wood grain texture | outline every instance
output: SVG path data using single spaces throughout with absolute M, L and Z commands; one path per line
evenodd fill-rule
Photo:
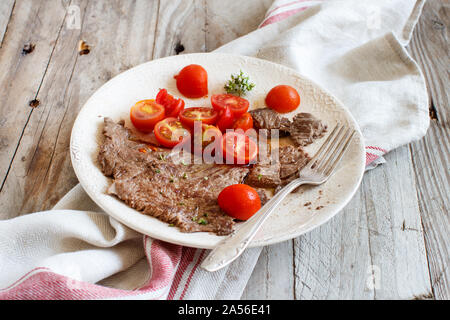
M 10 20 L 13 9 L 15 4 L 15 0 L 4 0 L 0 2 L 0 47 L 1 47 L 3 40 L 4 35 L 7 29 L 8 24 Z
M 0 197 L 3 213 L 2 218 L 51 208 L 61 197 L 77 183 L 70 161 L 69 146 L 71 128 L 78 112 L 86 100 L 103 84 L 115 75 L 136 65 L 151 59 L 153 51 L 158 2 L 142 0 L 133 2 L 125 1 L 75 1 L 71 4 L 79 6 L 81 17 L 81 29 L 73 29 L 61 28 L 49 63 L 37 97 L 40 101 L 40 106 L 31 113 L 2 191 Z M 84 39 L 91 47 L 91 54 L 79 56 L 77 51 L 78 39 Z M 36 48 L 48 39 L 42 38 L 37 43 Z M 31 71 L 23 77 L 30 76 Z M 51 37 L 49 31 L 46 38 Z M 10 102 L 17 105 L 18 101 Z
M 0 195 L 2 206 L 0 218 L 4 219 L 31 212 L 49 209 L 69 190 L 77 183 L 71 165 L 68 151 L 71 127 L 78 111 L 93 92 L 115 75 L 134 66 L 149 60 L 175 54 L 177 46 L 183 45 L 184 49 L 181 53 L 206 51 L 207 4 L 214 5 L 214 1 L 150 1 L 142 0 L 133 2 L 123 1 L 71 1 L 71 5 L 79 8 L 81 25 L 79 29 L 67 29 L 66 7 L 53 5 L 61 2 L 55 0 L 46 7 L 37 6 L 38 1 L 25 0 L 17 2 L 8 34 L 23 34 L 28 36 L 27 40 L 7 37 L 1 52 L 5 58 L 1 60 L 5 76 L 3 83 L 13 83 L 12 87 L 1 98 L 10 105 L 23 105 L 26 112 L 21 112 L 15 117 L 7 116 L 9 110 L 2 108 L 0 160 L 0 176 L 3 180 Z M 20 53 L 24 43 L 35 42 L 36 51 L 25 57 L 30 59 L 21 74 L 14 74 L 8 70 L 18 59 L 21 64 L 24 57 Z M 53 21 L 44 30 L 34 29 L 40 36 L 30 36 L 25 32 L 34 27 L 32 20 L 24 26 L 22 21 L 28 21 L 33 14 L 38 16 L 37 20 Z M 84 39 L 92 48 L 89 55 L 79 56 L 76 51 L 79 39 Z M 37 98 L 41 104 L 35 109 L 28 107 L 28 101 Z M 44 66 L 40 69 L 35 66 L 38 62 Z M 260 15 L 264 9 L 253 11 Z M 28 98 L 23 97 L 29 91 Z
M 408 147 L 402 147 L 387 155 L 387 163 L 365 174 L 361 187 L 349 205 L 327 224 L 295 240 L 296 284 L 296 299 L 412 299 L 416 297 L 431 297 L 431 292 L 422 231 L 413 175 L 413 169 L 409 160 L 410 155 Z
M 411 160 L 415 143 L 410 151 L 408 147 L 403 147 L 387 156 L 388 164 L 376 169 L 365 176 L 361 189 L 346 209 L 326 225 L 294 241 L 296 269 L 295 274 L 295 299 L 381 299 L 385 298 L 420 299 L 435 298 L 428 278 L 429 274 L 426 264 L 425 247 L 422 237 L 432 237 L 436 252 L 430 252 L 427 240 L 428 260 L 437 259 L 436 264 L 440 264 L 431 280 L 435 277 L 438 285 L 448 290 L 448 218 L 448 192 L 443 191 L 445 196 L 437 192 L 430 194 L 429 186 L 425 184 L 427 195 L 425 202 L 420 191 L 420 181 L 414 177 L 423 168 L 428 166 L 426 160 L 414 167 Z M 442 78 L 442 73 L 448 73 L 448 48 L 446 37 L 429 56 L 433 63 L 425 63 L 430 70 L 438 69 L 441 73 L 432 73 L 433 80 L 440 85 L 433 90 L 438 94 L 448 95 L 448 74 Z M 275 273 L 275 270 L 267 270 L 267 261 L 272 260 L 269 252 L 265 251 L 258 264 L 246 291 L 247 297 L 258 285 L 265 288 L 265 292 L 270 292 L 270 282 L 258 274 Z M 445 185 L 444 190 L 448 190 L 448 143 L 444 143 L 438 162 L 433 169 L 441 172 L 440 178 L 431 190 L 437 191 L 438 186 Z M 423 206 L 432 206 L 428 211 L 431 215 L 436 211 L 446 212 L 440 216 L 439 227 L 430 222 L 422 227 L 419 212 L 423 212 Z M 429 33 L 420 31 L 420 26 L 426 18 L 430 8 L 425 6 L 425 11 L 415 35 L 414 43 L 418 34 L 422 35 L 422 41 L 427 41 Z M 380 285 L 377 289 L 370 286 L 372 269 L 380 272 Z M 442 32 L 442 23 L 435 18 L 430 24 Z M 436 11 L 443 15 L 447 12 L 441 8 Z M 433 135 L 438 139 L 443 133 L 438 132 Z M 433 60 L 435 56 L 443 57 L 439 61 Z M 448 107 L 448 99 L 443 105 Z M 441 199 L 438 203 L 431 199 Z M 260 293 L 260 297 L 269 297 Z M 437 295 L 437 299 L 446 295 Z
M 175 0 L 173 1 L 161 1 L 158 16 L 158 23 L 155 40 L 155 52 L 153 58 L 156 59 L 171 55 L 205 51 L 205 36 L 206 12 L 203 0 Z
M 29 101 L 35 99 L 39 91 L 63 23 L 65 15 L 65 10 L 61 5 L 55 6 L 54 3 L 28 0 L 23 0 L 16 2 L 0 52 L 0 100 L 2 104 L 0 111 L 0 178 L 2 182 L 0 189 L 2 191 L 13 159 L 22 137 L 23 132 L 34 110 L 29 106 Z M 23 46 L 28 43 L 36 44 L 34 51 L 26 55 L 22 54 Z M 8 212 L 8 206 L 1 209 Z
M 241 299 L 248 300 L 266 299 L 277 300 L 281 299 L 286 300 L 290 300 L 294 299 L 294 254 L 293 242 L 290 240 L 277 244 L 264 247 L 259 258 L 256 266 L 243 294 Z
M 257 0 L 234 2 L 219 0 L 174 0 L 98 1 L 76 0 L 68 1 L 3 0 L 0 4 L 0 181 L 0 220 L 21 214 L 48 209 L 77 183 L 70 161 L 69 148 L 70 132 L 77 113 L 89 97 L 103 84 L 118 73 L 149 60 L 175 54 L 209 51 L 255 29 L 262 20 L 272 0 Z M 426 137 L 420 141 L 399 149 L 386 156 L 388 163 L 364 175 L 363 185 L 349 205 L 329 223 L 299 238 L 265 248 L 243 295 L 244 299 L 370 299 L 396 298 L 407 299 L 449 299 L 449 222 L 448 215 L 449 193 L 449 91 L 448 2 L 441 0 L 429 0 L 426 5 L 410 46 L 410 51 L 424 71 L 432 101 L 431 108 L 436 116 Z M 67 29 L 67 7 L 69 3 L 80 8 L 80 29 Z M 76 45 L 83 38 L 92 48 L 90 54 L 79 57 Z M 28 55 L 21 55 L 25 43 L 36 43 L 35 51 Z M 29 100 L 40 99 L 40 105 L 33 109 L 28 106 Z M 375 272 L 375 288 L 371 277 L 372 267 Z
M 419 203 L 423 226 L 432 286 L 435 299 L 450 299 L 450 271 L 449 267 L 450 229 L 449 209 L 450 199 L 450 132 L 449 128 L 450 102 L 450 78 L 449 73 L 450 59 L 448 42 L 450 35 L 450 2 L 442 0 L 433 0 L 426 3 L 423 13 L 413 35 L 409 50 L 423 70 L 431 99 L 430 112 L 432 119 L 430 127 L 425 138 L 410 145 L 412 161 L 414 167 Z
M 368 266 L 372 265 L 370 256 L 369 235 L 366 217 L 361 212 L 365 210 L 361 205 L 364 200 L 364 193 L 360 191 L 355 196 L 345 210 L 337 215 L 333 220 L 310 233 L 293 240 L 294 246 L 295 278 L 295 298 L 300 300 L 311 299 L 374 299 L 374 292 L 367 287 L 368 272 Z
M 206 37 L 206 51 L 211 51 L 237 38 L 255 30 L 262 21 L 268 9 L 272 3 L 272 0 L 232 1 L 215 0 L 211 1 L 206 1 L 207 22 Z

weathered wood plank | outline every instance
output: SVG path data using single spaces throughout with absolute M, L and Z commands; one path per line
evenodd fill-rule
M 15 1 L 16 0 L 4 0 L 0 2 L 0 47 L 1 47 L 3 40 L 4 35 L 7 29 L 8 24 L 10 20 L 11 14 L 14 7 Z
M 241 298 L 245 300 L 256 300 L 263 299 L 276 300 L 281 299 L 286 300 L 290 300 L 294 299 L 294 275 L 293 246 L 293 241 L 289 240 L 281 243 L 265 247 L 262 251 L 254 271 Z
M 159 10 L 157 30 L 155 40 L 155 52 L 153 58 L 155 59 L 182 53 L 205 52 L 205 34 L 206 14 L 203 0 L 173 0 L 171 1 L 161 1 Z
M 68 150 L 71 127 L 78 111 L 91 94 L 102 84 L 118 73 L 147 60 L 181 52 L 209 51 L 255 28 L 263 16 L 271 0 L 248 1 L 231 5 L 231 9 L 225 2 L 216 0 L 111 2 L 107 1 L 74 1 L 80 8 L 82 23 L 81 30 L 67 30 L 63 25 L 65 9 L 49 11 L 44 3 L 28 0 L 18 0 L 0 53 L 0 85 L 8 90 L 0 94 L 2 105 L 0 112 L 0 173 L 10 171 L 0 194 L 3 218 L 11 217 L 17 214 L 49 208 L 77 182 L 71 167 Z M 433 173 L 448 167 L 448 112 L 447 81 L 443 80 L 444 90 L 438 84 L 430 88 L 438 113 L 440 125 L 430 129 L 434 136 L 409 148 L 403 148 L 387 156 L 388 164 L 369 173 L 364 179 L 363 187 L 349 206 L 333 220 L 319 229 L 296 240 L 265 248 L 243 297 L 248 299 L 307 298 L 426 298 L 432 296 L 427 270 L 424 266 L 422 228 L 417 213 L 421 211 L 433 287 L 436 298 L 448 297 L 448 189 L 448 173 L 437 176 Z M 425 56 L 430 70 L 424 71 L 431 82 L 444 78 L 448 61 L 434 58 L 428 46 L 412 47 L 413 53 Z M 36 92 L 42 104 L 34 111 L 9 118 L 12 109 L 3 106 L 27 106 L 27 102 L 36 97 Z M 381 280 L 379 288 L 370 289 L 367 285 L 370 264 L 380 268 Z M 76 47 L 79 38 L 85 39 L 92 47 L 91 54 L 84 56 L 77 56 Z M 24 57 L 19 55 L 24 43 L 38 39 L 36 52 Z M 441 153 L 436 152 L 435 146 L 439 140 L 444 141 Z M 446 9 L 438 9 L 440 19 L 447 17 Z M 441 19 L 431 25 L 439 31 Z M 434 171 L 421 170 L 430 166 L 429 160 Z M 33 76 L 37 70 L 41 70 L 40 76 Z M 421 41 L 429 41 L 422 34 Z M 442 74 L 435 75 L 436 67 Z M 14 162 L 8 167 L 15 152 Z M 411 167 L 411 156 L 416 168 Z M 420 187 L 416 194 L 415 183 Z M 247 16 L 250 11 L 254 17 Z
M 370 260 L 369 242 L 367 220 L 361 212 L 365 209 L 361 206 L 364 196 L 363 192 L 358 192 L 346 208 L 328 223 L 313 231 L 303 236 L 293 240 L 294 244 L 295 280 L 295 298 L 300 300 L 309 299 L 374 299 L 374 292 L 367 287 L 366 283 L 369 276 L 367 272 L 368 266 L 373 264 Z
M 414 173 L 410 160 L 409 147 L 402 147 L 387 155 L 387 163 L 365 174 L 361 187 L 352 201 L 339 215 L 323 226 L 295 240 L 296 299 L 413 299 L 417 297 L 426 298 L 432 297 L 432 293 L 426 259 L 423 235 L 415 187 Z M 374 277 L 370 274 L 373 269 Z
M 256 29 L 258 25 L 263 18 L 273 0 L 256 0 L 241 2 L 227 2 L 220 0 L 190 0 L 186 1 L 178 0 L 161 1 L 158 20 L 157 35 L 155 42 L 155 53 L 154 58 L 162 57 L 175 54 L 184 53 L 212 51 L 218 47 L 232 40 Z
M 22 140 L 0 196 L 3 212 L 8 213 L 10 217 L 19 214 L 48 209 L 72 187 L 77 183 L 70 161 L 69 146 L 71 128 L 79 110 L 92 93 L 113 76 L 133 66 L 151 59 L 153 51 L 158 1 L 139 0 L 134 2 L 126 1 L 73 1 L 80 8 L 81 29 L 72 29 L 62 28 L 38 96 L 41 104 L 31 115 L 23 134 Z M 79 56 L 77 52 L 78 39 L 84 39 L 91 47 L 91 54 Z
M 420 173 L 421 178 L 416 179 L 418 187 L 419 206 L 423 220 L 424 210 L 428 215 L 428 219 L 422 221 L 425 235 L 435 298 L 448 299 L 449 281 L 448 256 L 448 221 L 448 190 L 449 186 L 448 179 L 448 102 L 448 70 L 449 60 L 447 36 L 448 32 L 448 20 L 448 11 L 442 1 L 436 1 L 432 16 L 427 25 L 434 29 L 434 33 L 439 32 L 440 39 L 436 41 L 436 35 L 431 35 L 432 41 L 437 42 L 436 49 L 429 48 L 427 53 L 422 53 L 429 61 L 424 67 L 428 82 L 433 82 L 430 89 L 438 115 L 445 112 L 438 120 L 441 124 L 440 132 L 435 132 L 435 123 L 431 126 L 429 134 L 422 142 L 412 144 L 411 153 L 405 151 L 405 146 L 399 159 L 411 166 L 410 155 L 414 154 L 413 169 L 416 175 Z M 339 250 L 334 248 L 335 255 L 346 249 L 346 255 L 334 259 L 337 264 L 336 269 L 328 270 L 322 267 L 327 264 L 319 259 L 303 266 L 304 270 L 298 270 L 296 282 L 296 298 L 350 298 L 365 299 L 389 297 L 422 298 L 433 298 L 433 293 L 428 286 L 423 265 L 419 271 L 423 278 L 417 284 L 413 273 L 405 272 L 411 280 L 406 279 L 399 281 L 387 271 L 389 276 L 384 283 L 389 284 L 394 281 L 393 285 L 389 287 L 381 283 L 380 290 L 370 290 L 366 283 L 371 280 L 370 267 L 373 263 L 363 259 L 351 259 L 355 257 L 370 257 L 374 244 L 369 245 L 369 229 L 366 222 L 358 220 L 361 205 L 365 203 L 361 194 L 358 194 L 341 214 L 328 224 L 317 230 L 318 235 L 314 236 L 315 231 L 295 241 L 296 256 L 300 252 L 306 252 L 300 256 L 318 254 L 313 248 L 333 252 L 333 239 L 329 230 L 323 231 L 325 229 L 343 228 L 342 234 L 355 230 L 356 239 L 345 239 L 346 245 Z M 422 41 L 427 41 L 431 33 L 422 31 L 421 27 L 430 11 L 427 4 L 411 45 L 414 54 L 418 33 Z M 415 154 L 417 144 L 426 144 L 432 135 L 433 145 L 440 149 L 437 153 L 430 149 L 430 144 L 423 146 L 422 156 L 419 160 Z M 397 189 L 404 184 L 410 186 L 412 182 L 412 171 L 410 166 L 408 179 L 404 179 L 398 174 L 400 181 L 394 182 Z M 417 246 L 411 257 L 417 254 L 423 257 L 420 236 L 414 236 Z M 411 196 L 417 199 L 414 195 L 415 188 L 404 191 L 404 205 L 408 204 Z M 406 218 L 401 231 L 414 232 L 415 227 L 409 227 Z M 254 278 L 258 278 L 258 272 L 264 273 L 264 266 L 260 263 L 256 266 Z M 439 154 L 438 159 L 434 159 L 434 165 L 429 166 L 429 155 Z M 371 241 L 379 244 L 380 249 L 384 247 L 383 241 Z M 394 177 L 396 169 L 389 169 L 388 173 Z M 412 288 L 403 288 L 410 282 L 416 285 Z M 333 253 L 329 253 L 327 259 L 333 262 Z M 380 270 L 382 278 L 386 279 L 382 274 L 387 272 L 384 267 Z M 423 50 L 428 49 L 421 43 L 416 45 Z M 395 266 L 392 259 L 386 261 L 388 265 Z M 376 187 L 378 177 L 374 176 L 372 179 Z M 407 268 L 408 264 L 400 263 L 400 267 Z M 377 168 L 373 174 L 387 168 Z M 396 243 L 398 235 L 391 235 Z M 417 216 L 412 223 L 417 226 Z M 436 178 L 434 172 L 442 172 Z M 392 155 L 388 155 L 386 159 L 391 160 Z M 429 168 L 424 174 L 422 168 Z M 430 256 L 430 242 L 433 250 Z M 260 284 L 264 286 L 264 280 L 260 280 Z M 414 259 L 408 258 L 413 265 Z M 439 186 L 444 186 L 439 193 Z M 364 190 L 370 195 L 371 190 Z M 311 281 L 304 281 L 308 276 Z M 329 284 L 323 280 L 328 278 Z M 374 221 L 379 221 L 378 215 Z M 381 262 L 383 256 L 378 256 Z M 417 213 L 417 206 L 413 211 Z M 295 261 L 302 261 L 296 257 Z M 379 270 L 375 264 L 375 271 Z M 256 294 L 252 298 L 259 298 Z M 265 296 L 260 294 L 260 299 Z M 440 212 L 437 216 L 434 212 Z M 326 240 L 320 240 L 325 236 Z M 343 267 L 339 268 L 339 262 Z M 375 209 L 380 210 L 379 206 Z
M 8 31 L 5 35 L 0 52 L 0 99 L 1 103 L 0 110 L 0 179 L 2 182 L 1 191 L 11 163 L 21 139 L 23 130 L 33 111 L 27 103 L 35 98 L 40 87 L 65 17 L 65 9 L 60 5 L 45 1 L 17 0 L 8 27 Z M 22 54 L 23 46 L 28 43 L 36 44 L 35 50 L 27 55 Z M 9 208 L 1 208 L 5 211 Z M 3 214 L 1 218 L 7 218 Z
M 207 17 L 206 51 L 211 51 L 235 39 L 255 30 L 262 21 L 268 9 L 273 2 L 272 0 L 233 1 L 213 0 L 205 0 Z
M 436 0 L 426 3 L 421 17 L 414 33 L 409 49 L 411 53 L 423 70 L 427 82 L 431 100 L 431 115 L 432 119 L 430 128 L 425 138 L 410 145 L 414 166 L 420 210 L 421 214 L 433 291 L 436 299 L 450 299 L 450 271 L 449 267 L 450 229 L 449 217 L 450 191 L 449 165 L 450 161 L 450 133 L 449 129 L 450 81 L 448 70 L 450 59 L 448 42 L 450 33 L 450 5 L 448 1 Z
M 79 6 L 81 29 L 68 29 L 65 22 L 59 33 L 59 37 L 37 98 L 40 100 L 40 106 L 31 112 L 18 149 L 0 194 L 0 200 L 3 204 L 4 219 L 19 214 L 48 209 L 77 182 L 76 178 L 72 170 L 68 150 L 71 127 L 79 109 L 94 91 L 113 76 L 131 67 L 148 60 L 174 54 L 178 43 L 184 44 L 184 52 L 196 52 L 205 50 L 205 39 L 206 11 L 204 1 L 156 1 L 118 2 L 98 1 L 88 4 L 84 1 L 73 1 L 72 5 Z M 78 56 L 75 49 L 79 39 L 84 39 L 92 47 L 91 54 L 84 56 Z M 155 38 L 156 23 L 158 26 Z M 46 37 L 51 37 L 49 32 Z

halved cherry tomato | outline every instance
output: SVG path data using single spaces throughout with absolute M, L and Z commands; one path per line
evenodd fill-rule
M 280 85 L 271 89 L 267 95 L 265 101 L 267 106 L 272 109 L 280 113 L 288 113 L 295 110 L 300 104 L 300 97 L 297 91 L 293 87 L 286 85 Z
M 221 149 L 220 142 L 221 144 L 222 133 L 217 127 L 210 125 L 206 124 L 202 124 L 201 129 L 198 127 L 194 127 L 190 133 L 194 136 L 193 143 L 193 149 L 195 155 L 201 156 L 204 148 L 213 143 L 217 143 L 216 149 Z
M 252 128 L 253 128 L 253 119 L 250 113 L 247 112 L 245 113 L 235 120 L 233 127 L 234 130 L 239 129 L 246 131 Z
M 165 117 L 165 111 L 163 106 L 157 103 L 153 100 L 143 100 L 138 102 L 131 108 L 130 113 L 130 117 L 131 121 L 136 128 L 140 131 L 147 133 L 152 131 L 155 125 Z
M 211 97 L 211 101 L 213 108 L 219 111 L 223 109 L 228 106 L 232 111 L 234 116 L 237 117 L 243 114 L 247 111 L 249 107 L 249 103 L 246 99 L 236 96 L 229 94 L 216 94 Z
M 181 94 L 189 98 L 200 98 L 206 96 L 208 93 L 208 78 L 206 70 L 200 65 L 193 64 L 185 67 L 181 70 L 179 74 L 175 76 L 177 87 Z
M 164 106 L 166 115 L 166 117 L 178 117 L 179 113 L 184 109 L 185 103 L 182 99 L 175 99 L 172 95 L 168 94 L 168 93 L 166 89 L 161 89 L 158 93 L 156 97 L 156 102 Z
M 168 99 L 169 94 L 167 93 L 169 92 L 165 89 L 160 89 L 158 93 L 155 98 L 156 102 L 162 105 L 164 105 Z
M 181 143 L 184 143 L 190 140 L 190 134 L 189 130 L 185 128 L 179 120 L 175 118 L 167 118 L 157 123 L 154 129 L 155 136 L 159 143 L 165 147 L 172 148 Z
M 194 128 L 194 121 L 200 121 L 204 124 L 215 124 L 218 116 L 218 112 L 211 108 L 207 107 L 192 107 L 183 110 L 180 114 L 180 121 L 187 126 Z
M 214 142 L 219 141 L 222 137 L 222 132 L 217 127 L 209 125 L 203 125 L 202 128 L 203 132 L 202 137 L 202 146 L 205 147 L 210 144 Z
M 225 133 L 226 129 L 231 129 L 233 125 L 234 121 L 234 117 L 232 112 L 230 108 L 226 106 L 226 108 L 220 111 L 219 113 L 218 120 L 216 124 L 219 129 L 223 132 Z
M 227 163 L 231 162 L 233 164 L 247 164 L 251 162 L 256 159 L 258 152 L 258 147 L 256 143 L 246 135 L 238 132 L 233 131 L 227 133 L 223 135 L 222 140 L 222 151 Z
M 243 184 L 235 184 L 227 187 L 222 190 L 218 197 L 218 203 L 221 209 L 228 215 L 236 219 L 243 220 L 247 220 L 257 212 L 261 207 L 261 201 L 259 196 L 255 189 L 247 185 Z

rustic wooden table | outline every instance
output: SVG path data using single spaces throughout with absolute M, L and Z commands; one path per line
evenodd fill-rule
M 262 19 L 272 0 L 139 0 L 135 1 L 33 0 L 1 0 L 0 5 L 0 194 L 0 220 L 32 212 L 49 209 L 77 183 L 68 152 L 71 128 L 78 111 L 93 92 L 118 73 L 146 61 L 179 53 L 209 51 L 255 29 Z M 431 99 L 430 110 L 431 126 L 425 139 L 397 149 L 386 156 L 387 163 L 367 173 L 358 192 L 345 210 L 325 225 L 299 238 L 264 248 L 255 270 L 243 295 L 243 299 L 445 299 L 450 298 L 449 239 L 449 61 L 449 2 L 445 0 L 428 0 L 408 50 L 420 65 L 426 78 Z M 82 38 L 92 47 L 88 55 L 78 55 L 78 42 Z M 23 49 L 26 44 L 36 45 L 31 53 Z

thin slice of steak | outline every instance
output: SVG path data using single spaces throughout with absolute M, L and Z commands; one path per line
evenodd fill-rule
M 182 232 L 195 232 L 200 231 L 213 232 L 219 235 L 225 235 L 231 233 L 234 223 L 233 219 L 225 214 L 219 207 L 217 203 L 218 194 L 226 187 L 233 184 L 241 183 L 250 170 L 245 167 L 238 167 L 225 165 L 177 163 L 172 160 L 171 150 L 165 149 L 153 150 L 143 143 L 129 140 L 130 132 L 125 128 L 123 122 L 116 123 L 105 117 L 105 124 L 103 132 L 105 139 L 100 148 L 98 159 L 101 169 L 106 176 L 112 177 L 114 181 L 108 190 L 131 207 L 137 210 L 179 227 Z
M 310 159 L 307 153 L 300 147 L 296 147 L 289 145 L 280 148 L 279 158 L 281 166 L 280 171 L 280 179 L 284 179 L 288 178 L 293 175 L 297 175 L 298 171 L 305 166 Z
M 280 176 L 281 182 L 279 186 L 274 190 L 277 192 L 284 186 L 290 182 L 298 177 L 299 170 L 307 164 L 310 159 L 309 155 L 304 151 L 302 147 L 296 147 L 289 145 L 280 148 L 279 159 L 280 157 Z
M 288 135 L 287 129 L 288 129 L 291 123 L 289 119 L 283 117 L 278 113 L 272 110 L 267 108 L 259 109 L 248 111 L 252 115 L 253 121 L 253 125 L 254 129 L 259 130 L 267 130 L 267 137 L 270 137 L 270 129 L 276 129 L 280 130 L 279 135 L 280 137 Z
M 279 113 L 267 108 L 266 108 L 249 111 L 253 118 L 254 129 L 259 130 L 263 129 L 267 130 L 260 133 L 270 138 L 270 129 L 279 129 L 279 136 L 281 137 L 289 135 L 296 146 L 305 146 L 311 144 L 317 139 L 323 136 L 327 129 L 327 126 L 322 123 L 322 121 L 316 118 L 311 113 L 300 113 L 294 116 L 292 121 L 282 116 Z
M 254 164 L 246 178 L 245 183 L 249 185 L 254 187 L 267 188 L 274 188 L 281 184 L 280 174 L 280 170 L 281 166 L 279 161 L 272 161 L 269 157 L 267 160 L 258 162 L 259 163 Z
M 288 131 L 293 142 L 298 146 L 304 146 L 308 145 L 312 143 L 317 139 L 321 138 L 327 130 L 327 126 L 322 123 L 322 121 L 316 118 L 312 115 L 308 113 L 298 113 L 293 119 L 289 127 Z

